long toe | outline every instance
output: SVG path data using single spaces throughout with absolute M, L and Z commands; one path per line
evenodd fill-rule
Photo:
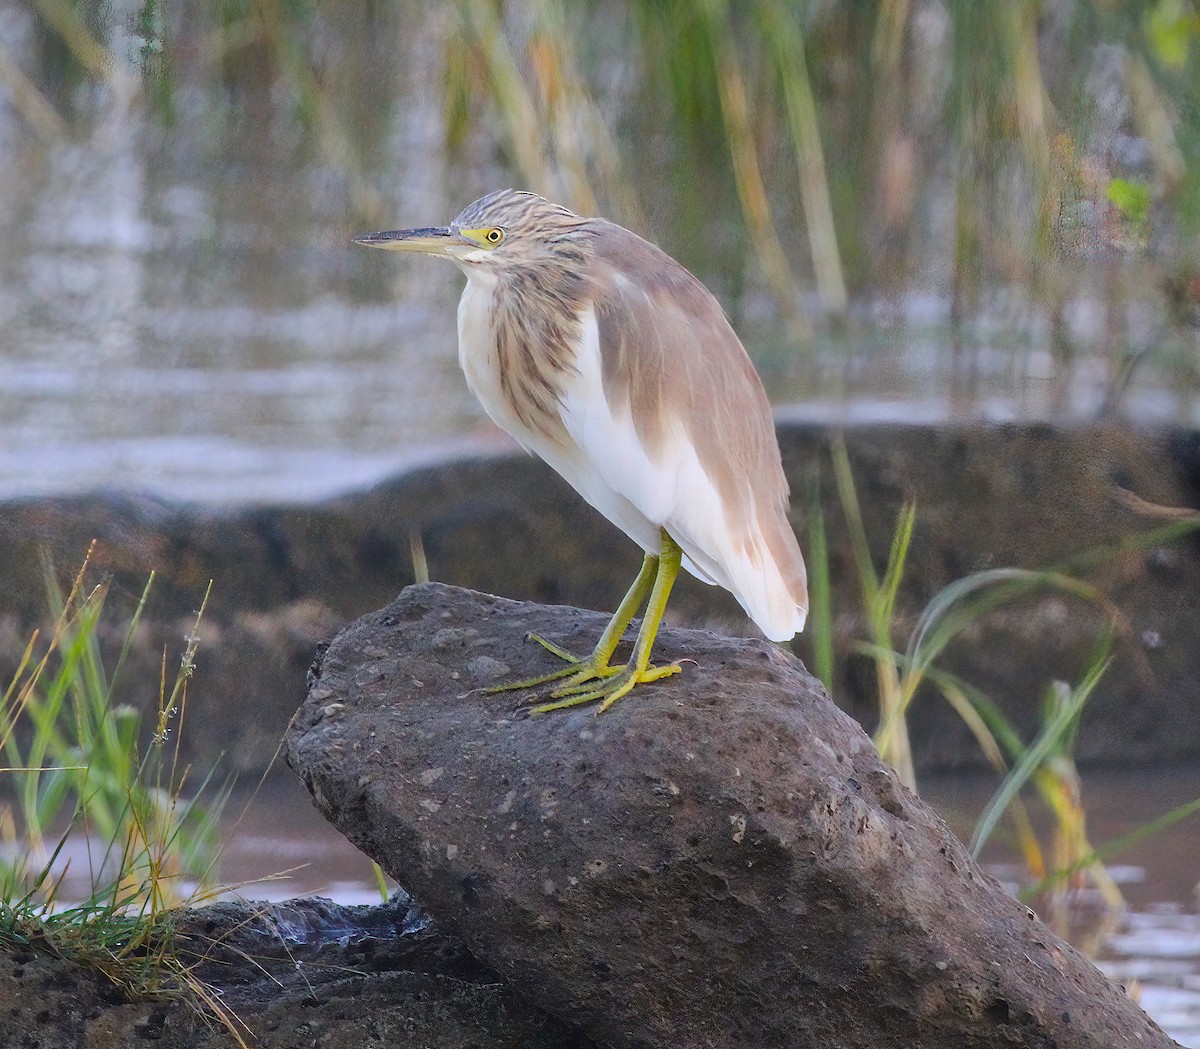
M 605 680 L 624 673 L 627 669 L 624 665 L 590 666 L 579 670 L 574 674 L 564 680 L 550 693 L 551 697 L 557 699 L 577 694 L 588 693 L 597 688 L 596 682 Z
M 680 665 L 674 663 L 661 666 L 651 666 L 642 670 L 629 666 L 617 668 L 615 673 L 598 684 L 587 683 L 555 690 L 551 695 L 553 701 L 536 705 L 530 709 L 530 714 L 540 714 L 599 701 L 597 715 L 604 713 L 618 700 L 630 693 L 637 686 L 682 672 Z
M 555 656 L 569 663 L 576 664 L 583 662 L 580 658 L 538 634 L 530 631 L 525 636 L 525 640 L 535 642 Z
M 589 683 L 618 673 L 622 670 L 621 666 L 611 666 L 595 652 L 585 658 L 578 657 L 531 632 L 526 639 L 535 641 L 559 658 L 567 662 L 566 666 L 536 677 L 488 687 L 484 690 L 487 694 L 535 688 L 558 682 L 562 683 L 552 694 L 556 697 L 566 689 L 587 688 Z
M 560 681 L 565 678 L 577 676 L 580 672 L 578 660 L 576 662 L 541 676 L 487 687 L 482 691 L 486 694 L 490 694 L 535 688 Z

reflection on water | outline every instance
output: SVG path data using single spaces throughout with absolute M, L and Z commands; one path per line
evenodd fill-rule
M 429 318 L 396 307 L 357 307 L 325 301 L 285 312 L 246 308 L 133 312 L 132 346 L 98 350 L 64 322 L 36 325 L 28 320 L 19 342 L 0 345 L 5 377 L 0 393 L 0 498 L 115 486 L 198 500 L 309 499 L 374 481 L 435 452 L 447 454 L 478 417 L 458 377 L 452 331 L 432 332 Z M 453 323 L 453 307 L 446 303 L 444 328 Z
M 441 268 L 428 303 L 355 304 L 328 296 L 287 310 L 235 304 L 210 308 L 128 305 L 118 319 L 97 317 L 81 299 L 68 310 L 44 314 L 25 304 L 7 318 L 0 341 L 0 499 L 117 486 L 202 501 L 309 500 L 375 482 L 403 468 L 498 438 L 458 374 L 453 302 L 462 278 Z M 966 416 L 993 420 L 1095 416 L 1107 392 L 1107 369 L 1079 365 L 1064 408 L 1044 354 L 996 341 L 971 348 L 972 377 L 967 383 L 957 374 L 945 327 L 926 336 L 911 332 L 890 343 L 877 334 L 787 353 L 750 341 L 761 371 L 783 418 L 839 421 L 939 421 Z M 1189 393 L 1148 382 L 1132 388 L 1123 405 L 1138 420 L 1200 424 L 1200 407 Z M 380 264 L 400 269 L 415 263 L 380 255 Z M 75 264 L 69 256 L 58 263 L 67 271 Z M 1021 366 L 1014 375 L 1013 353 L 1019 351 Z
M 1119 929 L 1109 937 L 1099 966 L 1112 979 L 1128 987 L 1135 980 L 1141 989 L 1140 1001 L 1144 1009 L 1170 1034 L 1184 1045 L 1191 1047 L 1200 1046 L 1200 917 L 1176 902 L 1154 905 L 1149 911 L 1128 913 Z

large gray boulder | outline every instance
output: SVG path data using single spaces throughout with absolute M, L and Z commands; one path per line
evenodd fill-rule
M 855 722 L 839 710 L 797 660 L 771 644 L 665 629 L 656 648 L 659 658 L 687 660 L 682 674 L 638 690 L 600 718 L 589 708 L 524 718 L 518 693 L 482 694 L 479 687 L 548 669 L 555 660 L 523 636 L 534 629 L 569 648 L 585 652 L 603 627 L 604 617 L 574 609 L 512 602 L 439 585 L 412 586 L 389 606 L 350 625 L 327 650 L 288 734 L 288 759 L 323 812 L 520 993 L 603 1045 L 627 1047 L 846 1047 L 1037 1047 L 1109 1049 L 1174 1045 L 1123 993 L 975 865 L 937 816 L 898 782 Z

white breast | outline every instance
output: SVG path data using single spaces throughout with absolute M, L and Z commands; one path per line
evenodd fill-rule
M 501 393 L 496 345 L 490 322 L 492 298 L 497 282 L 491 270 L 478 266 L 464 267 L 468 280 L 458 306 L 459 359 L 468 387 L 495 422 L 527 448 L 519 421 L 508 409 Z
M 558 472 L 584 499 L 644 549 L 657 554 L 660 547 L 658 524 L 605 479 L 612 467 L 631 458 L 645 460 L 631 422 L 623 426 L 611 414 L 603 397 L 596 323 L 590 308 L 584 318 L 584 338 L 577 352 L 576 369 L 563 383 L 561 416 L 566 430 L 560 441 L 528 428 L 510 408 L 502 392 L 495 338 L 489 321 L 496 278 L 482 267 L 471 267 L 467 272 L 468 281 L 458 308 L 459 358 L 468 386 L 495 423 Z

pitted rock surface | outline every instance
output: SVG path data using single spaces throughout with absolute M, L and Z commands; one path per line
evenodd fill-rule
M 480 687 L 553 669 L 555 658 L 523 637 L 532 629 L 576 652 L 586 653 L 604 625 L 604 616 L 575 609 L 518 603 L 435 584 L 409 587 L 387 608 L 358 620 L 337 637 L 311 675 L 309 696 L 288 730 L 288 758 L 327 817 L 520 993 L 603 1045 L 638 1047 L 1042 1047 L 1168 1046 L 1174 1044 L 1116 987 L 977 867 L 940 820 L 883 766 L 866 736 L 793 657 L 767 642 L 736 640 L 698 631 L 663 629 L 655 658 L 685 660 L 683 674 L 638 689 L 600 718 L 588 707 L 528 718 L 518 693 L 481 693 Z

